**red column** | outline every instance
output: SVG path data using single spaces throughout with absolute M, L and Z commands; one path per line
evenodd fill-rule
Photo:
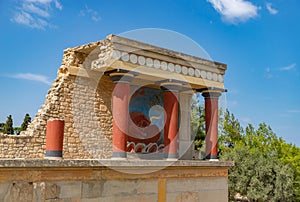
M 164 105 L 165 115 L 164 136 L 164 149 L 165 157 L 168 158 L 173 158 L 177 159 L 178 157 L 178 106 L 179 108 L 178 99 L 178 92 L 174 91 L 165 91 L 164 94 Z
M 218 159 L 218 97 L 222 94 L 218 92 L 204 92 L 202 94 L 205 99 L 205 106 L 206 136 L 206 159 Z
M 115 84 L 112 96 L 112 111 L 113 117 L 112 140 L 112 158 L 127 158 L 126 147 L 127 143 L 126 134 L 128 134 L 128 130 L 129 108 L 130 84 L 131 81 L 134 75 L 125 70 L 119 71 L 121 70 L 117 70 L 109 74 L 110 78 Z
M 130 86 L 128 83 L 116 83 L 113 93 L 112 106 L 113 104 L 113 129 L 112 133 L 113 153 L 112 157 L 119 158 L 126 158 L 126 143 L 127 145 L 126 135 L 128 131 L 129 106 L 129 102 Z
M 63 144 L 64 132 L 64 121 L 62 120 L 49 120 L 48 122 L 47 120 L 46 133 L 46 158 L 56 158 L 61 159 L 62 157 Z

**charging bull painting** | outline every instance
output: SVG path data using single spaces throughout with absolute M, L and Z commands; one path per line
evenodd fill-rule
M 127 136 L 127 152 L 145 153 L 162 152 L 164 147 L 163 140 L 164 116 L 163 97 L 163 93 L 160 89 L 156 89 L 147 87 L 141 87 L 132 93 L 129 105 L 130 120 L 129 121 L 129 132 Z

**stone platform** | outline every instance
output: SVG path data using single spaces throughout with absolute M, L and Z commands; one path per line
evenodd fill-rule
M 88 202 L 105 201 L 203 201 L 227 201 L 228 188 L 227 187 L 228 167 L 233 166 L 234 162 L 185 160 L 174 161 L 156 160 L 83 160 L 68 159 L 58 160 L 36 159 L 2 159 L 0 162 L 0 201 L 16 201 L 20 202 L 25 201 L 84 201 Z

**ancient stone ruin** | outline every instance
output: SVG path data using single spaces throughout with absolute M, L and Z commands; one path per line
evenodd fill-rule
M 223 78 L 227 65 L 210 61 L 143 43 L 117 36 L 111 35 L 104 40 L 72 48 L 65 49 L 61 67 L 58 69 L 57 77 L 48 92 L 45 103 L 38 112 L 27 130 L 19 136 L 14 136 L 1 135 L 0 141 L 2 145 L 0 153 L 0 158 L 41 158 L 45 157 L 46 133 L 46 121 L 53 119 L 65 120 L 63 152 L 64 158 L 83 159 L 103 159 L 112 157 L 113 119 L 112 97 L 116 83 L 116 79 L 120 79 L 120 83 L 124 83 L 127 78 L 129 85 L 129 118 L 125 114 L 123 118 L 129 119 L 129 133 L 133 134 L 136 129 L 137 136 L 143 133 L 152 133 L 148 139 L 144 137 L 140 138 L 128 135 L 125 149 L 129 152 L 140 152 L 145 153 L 161 151 L 164 147 L 163 133 L 164 127 L 163 112 L 168 104 L 173 98 L 169 96 L 168 101 L 164 103 L 164 88 L 176 93 L 175 103 L 179 101 L 179 114 L 175 119 L 179 119 L 179 132 L 177 137 L 179 144 L 173 154 L 178 153 L 178 157 L 191 158 L 190 111 L 190 101 L 193 93 L 201 92 L 208 97 L 218 97 L 224 87 Z M 115 106 L 118 112 L 121 107 Z M 162 116 L 155 120 L 158 116 Z
M 225 91 L 223 81 L 226 65 L 121 37 L 110 35 L 104 40 L 64 50 L 63 62 L 47 95 L 45 102 L 26 131 L 17 136 L 0 134 L 0 201 L 160 201 L 227 201 L 228 188 L 227 187 L 228 167 L 234 163 L 218 161 L 217 151 L 218 129 L 218 97 Z M 205 100 L 206 128 L 206 160 L 192 160 L 193 141 L 190 128 L 191 108 L 191 98 L 194 93 L 201 93 Z M 62 157 L 57 161 L 51 157 Z

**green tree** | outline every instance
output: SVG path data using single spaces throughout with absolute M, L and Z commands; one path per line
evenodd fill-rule
M 281 162 L 276 157 L 265 158 L 258 149 L 252 149 L 247 146 L 242 146 L 238 145 L 238 146 L 222 155 L 222 160 L 232 160 L 235 162 L 235 166 L 229 169 L 229 200 L 234 201 L 237 194 L 247 197 L 251 201 L 292 201 L 293 193 L 291 190 L 293 189 L 293 170 L 290 166 L 285 164 Z
M 237 120 L 233 114 L 231 114 L 227 109 L 224 114 L 222 119 L 219 118 L 220 122 L 220 127 L 219 131 L 220 131 L 219 139 L 219 143 L 220 153 L 222 153 L 222 151 L 233 148 L 237 144 L 242 140 L 242 135 L 244 131 L 238 120 Z
M 10 114 L 7 118 L 6 122 L 3 128 L 3 133 L 6 134 L 14 134 L 13 123 L 12 117 Z
M 203 105 L 200 104 L 199 100 L 199 96 L 193 96 L 192 101 L 191 121 L 191 133 L 193 136 L 195 146 L 195 150 L 200 150 L 200 149 L 204 144 L 206 135 L 205 130 L 205 113 Z
M 275 156 L 277 156 L 278 152 L 276 147 L 276 143 L 278 139 L 278 138 L 274 132 L 272 131 L 271 127 L 264 123 L 261 123 L 256 131 L 253 126 L 250 123 L 246 128 L 246 132 L 244 136 L 243 137 L 243 143 L 248 146 L 252 149 L 257 148 L 260 152 L 260 153 L 266 157 Z
M 31 118 L 29 114 L 27 113 L 24 118 L 23 123 L 21 125 L 21 129 L 19 130 L 24 131 L 26 130 L 28 126 L 31 121 Z
M 280 160 L 282 162 L 285 164 L 289 165 L 293 168 L 294 172 L 293 190 L 294 194 L 294 201 L 300 201 L 300 148 L 292 144 L 285 143 L 287 142 L 281 138 L 279 138 L 275 144 L 275 146 L 277 150 L 277 156 Z
M 3 132 L 5 123 L 0 123 L 0 132 Z
M 258 150 L 262 156 L 267 159 L 274 158 L 278 159 L 283 164 L 290 167 L 293 171 L 293 186 L 290 192 L 293 193 L 293 198 L 292 196 L 293 201 L 300 201 L 300 149 L 294 145 L 286 143 L 282 138 L 278 138 L 274 132 L 272 131 L 271 127 L 262 122 L 256 131 L 252 125 L 248 125 L 246 129 L 246 133 L 243 138 L 244 145 L 248 146 L 252 150 Z
M 21 129 L 21 127 L 14 127 L 14 134 L 19 135 L 20 135 Z
M 219 147 L 221 151 L 221 159 L 226 160 L 231 160 L 235 161 L 235 166 L 229 169 L 229 186 L 230 200 L 233 200 L 237 193 L 247 197 L 251 201 L 299 201 L 300 175 L 299 177 L 300 167 L 300 152 L 298 147 L 288 144 L 282 139 L 277 137 L 275 133 L 272 131 L 271 127 L 264 123 L 260 124 L 256 130 L 250 123 L 244 130 L 236 118 L 227 111 L 224 115 L 223 124 L 219 140 Z

